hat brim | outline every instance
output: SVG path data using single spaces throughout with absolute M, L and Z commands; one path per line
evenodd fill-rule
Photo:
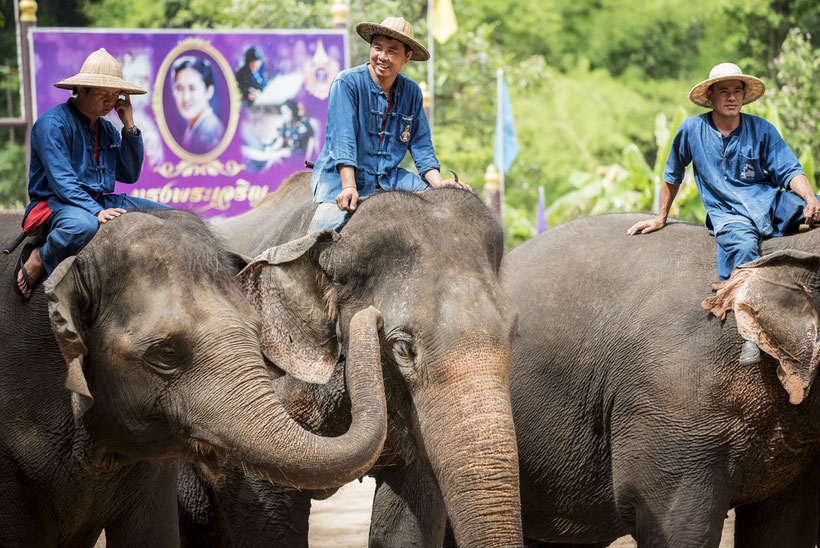
M 411 57 L 411 61 L 427 61 L 430 57 L 428 50 L 417 41 L 391 28 L 383 26 L 379 24 L 367 22 L 363 22 L 356 25 L 355 29 L 361 38 L 370 44 L 373 35 L 384 35 L 401 42 L 409 47 L 413 53 Z
M 146 94 L 147 91 L 136 85 L 116 76 L 92 74 L 88 73 L 80 73 L 54 84 L 54 87 L 71 90 L 75 88 L 85 87 L 108 88 L 120 90 L 122 94 Z
M 739 80 L 745 82 L 745 97 L 743 103 L 744 105 L 755 101 L 764 95 L 765 91 L 765 84 L 759 79 L 755 77 L 747 75 L 726 75 L 707 79 L 693 87 L 689 94 L 689 98 L 693 103 L 706 108 L 712 108 L 712 103 L 707 97 L 707 92 L 710 86 L 720 81 L 735 80 Z

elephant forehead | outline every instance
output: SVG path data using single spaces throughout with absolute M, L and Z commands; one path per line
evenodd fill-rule
M 394 290 L 384 294 L 380 300 L 386 314 L 391 308 L 399 312 L 426 316 L 438 322 L 449 322 L 461 325 L 467 325 L 491 321 L 505 323 L 512 321 L 512 308 L 506 295 L 501 289 L 496 278 L 490 275 L 466 275 L 453 269 L 432 270 L 412 280 L 402 279 L 396 280 Z

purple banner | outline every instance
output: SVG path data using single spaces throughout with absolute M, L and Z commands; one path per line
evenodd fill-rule
M 39 28 L 31 30 L 36 115 L 68 99 L 69 92 L 53 87 L 54 83 L 78 73 L 86 56 L 102 46 L 121 63 L 124 78 L 148 90 L 148 95 L 131 95 L 135 122 L 143 134 L 145 158 L 140 179 L 135 185 L 117 184 L 117 192 L 147 198 L 214 219 L 243 213 L 258 203 L 288 175 L 304 167 L 305 160 L 314 161 L 324 141 L 329 84 L 338 72 L 346 67 L 345 48 L 346 33 L 342 31 L 282 31 L 184 32 L 98 31 Z M 114 111 L 106 117 L 119 129 L 122 125 Z

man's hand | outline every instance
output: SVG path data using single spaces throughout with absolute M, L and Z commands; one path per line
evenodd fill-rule
M 116 111 L 118 116 L 125 128 L 130 128 L 134 127 L 132 107 L 130 99 L 130 95 L 126 95 L 116 101 L 114 108 Z
M 819 202 L 816 197 L 812 200 L 809 200 L 804 208 L 803 213 L 805 218 L 805 222 L 808 224 L 816 223 L 820 222 L 820 200 Z
M 356 186 L 352 187 L 346 187 L 336 196 L 336 203 L 340 210 L 352 212 L 356 209 L 359 200 L 359 196 Z
M 96 215 L 100 225 L 119 216 L 127 212 L 126 210 L 121 208 L 108 208 L 110 209 L 105 209 L 96 214 Z
M 436 184 L 430 184 L 434 188 L 438 188 L 451 187 L 466 190 L 473 192 L 472 187 L 468 184 L 460 181 L 456 181 L 453 177 L 449 179 L 443 180 Z
M 638 222 L 628 229 L 627 234 L 631 236 L 639 233 L 644 234 L 650 233 L 659 230 L 665 226 L 665 220 L 661 218 L 652 219 Z

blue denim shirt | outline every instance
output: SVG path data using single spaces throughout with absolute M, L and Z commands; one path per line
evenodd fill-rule
M 772 215 L 777 193 L 787 188 L 794 176 L 804 173 L 795 155 L 772 125 L 764 119 L 753 115 L 741 114 L 740 130 L 724 148 L 722 134 L 709 123 L 709 112 L 684 120 L 674 138 L 663 176 L 664 180 L 672 185 L 682 183 L 686 166 L 692 161 L 696 183 L 707 213 L 706 227 L 713 236 L 726 225 L 733 222 L 752 223 L 764 237 L 773 234 Z
M 380 88 L 369 73 L 367 64 L 340 72 L 333 81 L 329 93 L 328 116 L 325 142 L 314 167 L 311 183 L 315 202 L 333 202 L 342 189 L 339 169 L 342 165 L 355 167 L 355 180 L 360 197 L 370 196 L 378 188 L 386 190 L 423 190 L 429 186 L 420 176 L 398 167 L 409 149 L 419 174 L 423 174 L 432 169 L 441 169 L 433 148 L 428 122 L 423 107 L 421 90 L 417 84 L 401 74 L 397 75 L 393 90 L 393 99 L 381 141 L 379 139 L 387 105 L 387 96 Z
M 99 154 L 99 163 L 94 158 L 96 135 L 90 126 L 90 120 L 74 106 L 72 98 L 65 103 L 51 108 L 38 118 L 31 131 L 31 157 L 29 179 L 29 190 L 30 203 L 25 211 L 26 216 L 36 203 L 47 200 L 51 211 L 57 211 L 65 204 L 81 207 L 95 215 L 104 208 L 90 195 L 114 192 L 115 179 L 125 183 L 135 183 L 139 177 L 143 161 L 143 145 L 141 133 L 135 136 L 123 130 L 122 136 L 108 120 L 100 117 Z

